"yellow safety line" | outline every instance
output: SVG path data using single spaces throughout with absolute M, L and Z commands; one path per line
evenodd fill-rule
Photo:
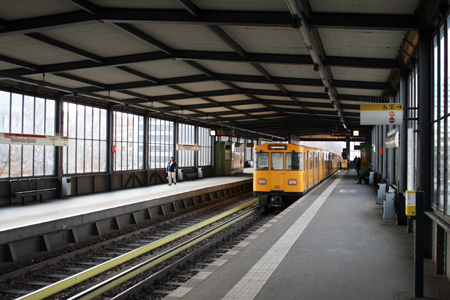
M 16 299 L 19 300 L 37 300 L 54 295 L 59 292 L 82 282 L 83 281 L 102 273 L 117 266 L 133 259 L 154 249 L 164 245 L 217 221 L 234 213 L 257 203 L 258 199 L 256 199 L 247 203 L 204 221 L 188 228 L 170 235 L 145 246 L 141 247 L 137 249 L 94 267 L 45 287 Z

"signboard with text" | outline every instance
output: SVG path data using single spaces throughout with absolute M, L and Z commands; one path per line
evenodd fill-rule
M 58 146 L 68 146 L 68 137 L 52 136 L 40 135 L 24 134 L 0 133 L 0 144 L 5 144 L 28 145 L 35 145 Z
M 360 105 L 360 125 L 401 125 L 403 122 L 403 105 L 396 103 L 387 103 L 385 104 L 366 104 Z

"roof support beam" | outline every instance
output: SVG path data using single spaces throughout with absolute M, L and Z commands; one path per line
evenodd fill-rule
M 341 120 L 343 128 L 347 129 L 347 126 L 342 109 L 340 107 L 340 102 L 335 91 L 334 87 L 332 85 L 332 79 L 329 75 L 324 64 L 318 49 L 311 35 L 309 26 L 303 12 L 305 8 L 301 9 L 301 7 L 305 4 L 300 1 L 298 3 L 297 0 L 286 0 L 287 5 L 291 13 L 293 19 L 300 19 L 301 25 L 299 28 L 299 32 L 303 40 L 306 45 L 312 59 L 319 72 L 320 76 L 331 101 L 336 110 L 337 113 Z
M 409 15 L 363 14 L 325 13 L 314 13 L 311 17 L 309 27 L 324 28 L 349 29 L 354 29 L 388 30 L 393 30 L 398 31 L 403 30 L 405 31 L 418 30 L 419 27 L 418 20 L 414 15 Z
M 182 60 L 192 65 L 192 61 L 211 60 L 229 62 L 252 63 L 277 64 L 302 65 L 315 65 L 310 56 L 304 55 L 271 54 L 257 53 L 249 53 L 246 60 L 236 53 L 230 52 L 218 52 L 204 51 L 176 50 L 173 55 L 168 54 L 162 51 L 104 58 L 105 63 L 101 64 L 90 60 L 88 61 L 81 61 L 40 66 L 47 73 L 64 72 L 81 69 L 95 68 L 105 66 L 121 66 L 129 64 L 167 59 L 173 59 Z M 348 67 L 386 69 L 394 69 L 401 68 L 400 64 L 397 60 L 393 59 L 354 58 L 350 57 L 327 57 L 326 65 Z M 27 70 L 7 70 L 8 73 L 19 75 L 31 75 L 37 73 Z

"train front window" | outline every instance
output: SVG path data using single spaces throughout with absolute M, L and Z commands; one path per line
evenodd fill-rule
M 284 162 L 284 153 L 282 152 L 272 152 L 271 159 L 271 170 L 284 170 L 283 164 Z
M 303 170 L 303 157 L 302 153 L 286 153 L 286 170 L 295 170 L 299 171 Z
M 269 153 L 267 152 L 257 152 L 256 155 L 255 170 L 269 170 Z

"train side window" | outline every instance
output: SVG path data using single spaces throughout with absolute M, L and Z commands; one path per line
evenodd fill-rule
M 313 169 L 313 153 L 310 153 L 310 169 Z
M 255 162 L 255 170 L 269 170 L 269 153 L 267 152 L 258 152 L 256 153 Z
M 272 152 L 271 159 L 271 170 L 284 170 L 284 153 L 282 152 Z
M 286 153 L 286 170 L 303 170 L 303 157 L 302 153 Z

